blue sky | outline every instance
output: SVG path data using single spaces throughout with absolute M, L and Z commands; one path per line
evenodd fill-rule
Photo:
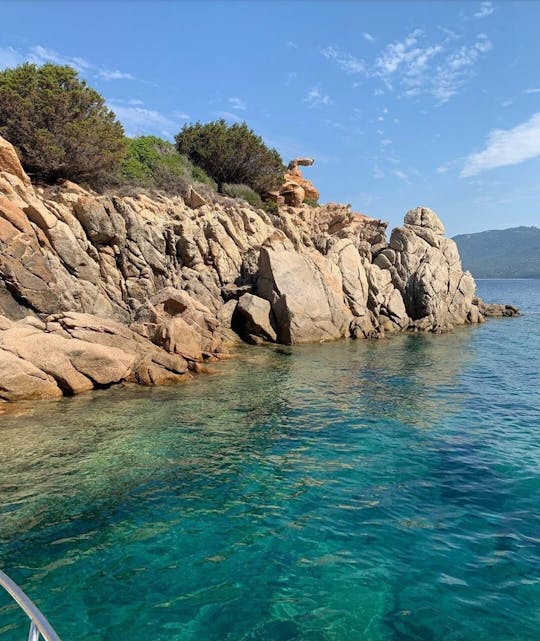
M 101 92 L 131 135 L 150 133 L 171 138 L 187 122 L 224 117 L 230 121 L 244 120 L 287 160 L 298 155 L 315 157 L 317 163 L 303 172 L 320 188 L 322 202 L 350 202 L 356 210 L 398 225 L 409 208 L 422 204 L 437 210 L 451 234 L 540 223 L 540 2 L 406 2 L 231 2 L 3 2 L 0 35 L 0 69 L 25 61 L 71 63 L 91 85 Z

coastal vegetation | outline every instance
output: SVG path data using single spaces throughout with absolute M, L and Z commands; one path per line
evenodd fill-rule
M 33 64 L 24 64 L 18 67 L 0 72 L 0 134 L 17 147 L 24 168 L 34 180 L 53 183 L 62 178 L 98 187 L 108 182 L 125 156 L 127 144 L 122 127 L 111 110 L 106 107 L 103 97 L 77 77 L 76 71 L 72 67 L 48 64 L 39 67 Z
M 254 133 L 245 122 L 228 125 L 224 118 L 205 124 L 198 123 L 185 125 L 175 139 L 179 153 L 184 154 L 196 165 L 204 169 L 217 183 L 220 191 L 224 183 L 239 183 L 247 185 L 260 195 L 264 194 L 277 188 L 281 185 L 285 168 L 279 153 L 265 144 L 262 138 Z
M 161 190 L 169 194 L 186 194 L 191 185 L 245 200 L 254 206 L 274 212 L 275 204 L 264 200 L 265 193 L 279 187 L 283 180 L 284 164 L 277 151 L 268 147 L 260 137 L 244 123 L 228 125 L 225 120 L 187 125 L 176 135 L 176 144 L 155 136 L 126 137 L 122 126 L 101 95 L 79 78 L 74 68 L 49 63 L 41 66 L 26 64 L 0 72 L 0 134 L 16 147 L 25 171 L 36 181 L 51 184 L 63 179 L 81 183 L 96 189 L 113 186 L 127 186 L 139 189 Z
M 184 193 L 190 184 L 197 183 L 205 185 L 214 190 L 218 189 L 216 183 L 208 176 L 204 170 L 190 162 L 186 156 L 179 154 L 173 144 L 156 136 L 141 136 L 127 140 L 127 153 L 120 166 L 119 175 L 119 183 L 148 188 L 156 188 L 171 193 Z

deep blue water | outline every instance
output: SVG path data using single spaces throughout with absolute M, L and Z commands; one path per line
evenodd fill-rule
M 379 342 L 353 341 L 295 348 L 243 349 L 237 359 L 220 364 L 214 374 L 182 387 L 155 389 L 114 389 L 55 402 L 30 405 L 0 418 L 0 566 L 26 589 L 66 641 L 286 641 L 384 641 L 399 640 L 446 641 L 538 641 L 540 633 L 540 281 L 478 281 L 479 293 L 487 300 L 517 303 L 527 314 L 517 319 L 495 320 L 440 336 L 406 335 Z M 9 601 L 0 595 L 0 640 L 23 639 L 26 628 Z

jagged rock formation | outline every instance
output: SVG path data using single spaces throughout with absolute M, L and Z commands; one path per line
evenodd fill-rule
M 283 204 L 295 207 L 300 207 L 306 199 L 317 202 L 319 198 L 319 193 L 310 180 L 304 178 L 298 166 L 310 166 L 314 164 L 314 159 L 308 158 L 297 158 L 290 162 L 284 175 L 283 183 L 279 190 L 269 193 L 268 197 L 278 204 Z
M 482 321 L 471 275 L 462 271 L 455 244 L 444 236 L 444 226 L 430 209 L 411 210 L 386 243 L 386 223 L 353 213 L 349 206 L 330 204 L 320 207 L 281 207 L 278 215 L 269 215 L 242 201 L 216 196 L 208 200 L 195 193 L 182 197 L 98 195 L 69 182 L 47 189 L 30 185 L 11 146 L 0 138 L 0 399 L 48 398 L 128 381 L 151 385 L 184 380 L 199 370 L 202 362 L 221 357 L 235 341 L 297 343 L 349 337 L 380 337 L 386 333 L 407 330 L 444 331 L 455 325 Z

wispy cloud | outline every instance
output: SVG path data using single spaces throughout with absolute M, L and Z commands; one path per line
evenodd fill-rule
M 437 68 L 430 88 L 430 92 L 439 102 L 444 103 L 457 94 L 460 89 L 473 74 L 473 68 L 481 56 L 492 50 L 492 44 L 485 34 L 479 34 L 475 43 L 471 45 L 464 45 L 449 55 Z
M 292 71 L 287 74 L 285 82 L 286 86 L 290 86 L 297 79 L 298 75 L 297 71 Z
M 488 1 L 483 1 L 485 2 L 481 2 L 480 8 L 477 12 L 473 14 L 475 18 L 481 19 L 490 16 L 494 12 L 494 8 L 492 2 Z
M 246 110 L 247 106 L 244 100 L 238 97 L 231 97 L 230 99 L 229 97 L 229 102 L 232 108 L 238 110 Z
M 409 177 L 407 173 L 401 170 L 397 169 L 396 169 L 392 171 L 392 174 L 398 178 L 398 179 L 407 184 L 411 184 L 410 183 Z
M 11 47 L 4 48 L 0 48 L 0 69 L 4 69 L 14 67 L 18 65 L 24 61 L 24 57 L 17 51 Z
M 500 167 L 518 164 L 527 160 L 540 156 L 540 113 L 536 113 L 527 121 L 507 130 L 496 129 L 489 133 L 485 149 L 478 153 L 474 153 L 467 157 L 460 175 L 464 177 L 474 176 L 483 171 Z
M 457 40 L 461 38 L 459 34 L 452 30 L 446 27 L 438 25 L 440 26 L 436 27 L 443 33 L 447 36 L 447 39 L 452 40 Z
M 180 120 L 185 120 L 179 116 L 178 111 L 169 116 L 156 110 L 143 107 L 137 105 L 129 104 L 130 101 L 113 100 L 109 100 L 106 105 L 115 113 L 125 129 L 127 135 L 131 137 L 149 134 L 155 134 L 166 138 L 170 138 L 177 133 L 181 126 Z
M 95 68 L 95 66 L 83 58 L 79 57 L 72 57 L 63 55 L 53 50 L 52 50 L 39 45 L 31 47 L 25 58 L 30 62 L 40 65 L 47 63 L 52 63 L 60 65 L 68 65 L 80 72 L 88 71 Z
M 228 121 L 237 122 L 242 122 L 242 118 L 240 118 L 237 114 L 227 111 L 223 111 L 222 110 L 214 112 L 215 115 Z
M 135 80 L 134 76 L 128 73 L 122 72 L 118 70 L 110 70 L 105 69 L 98 71 L 97 76 L 102 79 L 109 81 L 114 80 Z
M 322 93 L 321 89 L 317 86 L 314 86 L 308 93 L 305 97 L 304 100 L 308 105 L 311 108 L 323 106 L 327 106 L 333 104 L 333 102 L 329 95 Z
M 370 42 L 370 43 L 375 41 L 375 39 L 373 35 L 368 32 L 365 32 L 362 34 L 365 41 Z
M 65 65 L 73 67 L 78 73 L 108 81 L 117 80 L 136 80 L 132 74 L 115 69 L 110 69 L 93 63 L 81 57 L 66 55 L 40 45 L 36 45 L 23 52 L 10 47 L 0 49 L 0 69 L 14 67 L 26 61 L 38 65 L 49 63 L 60 65 Z
M 387 81 L 389 81 L 397 71 L 401 71 L 403 78 L 413 84 L 416 84 L 418 77 L 426 70 L 429 60 L 442 51 L 442 47 L 439 45 L 422 47 L 419 43 L 420 38 L 423 36 L 423 32 L 418 29 L 408 35 L 402 40 L 389 44 L 375 61 L 375 70 L 374 75 L 378 75 Z
M 377 180 L 381 180 L 385 178 L 385 174 L 380 168 L 377 162 L 374 164 L 373 171 L 373 178 Z
M 331 127 L 342 130 L 346 128 L 344 126 L 342 123 L 329 119 L 324 118 L 326 119 L 322 119 L 322 122 Z
M 321 50 L 322 55 L 327 59 L 334 61 L 344 72 L 354 74 L 364 72 L 366 68 L 365 63 L 363 60 L 357 58 L 351 54 L 343 51 L 335 46 L 329 46 Z
M 533 94 L 540 93 L 540 88 L 528 88 L 523 91 L 524 94 Z
M 404 96 L 414 97 L 423 94 L 431 95 L 439 103 L 447 102 L 452 96 L 456 95 L 474 73 L 474 67 L 479 61 L 481 57 L 492 49 L 492 44 L 484 33 L 478 34 L 473 42 L 456 47 L 458 35 L 440 27 L 446 37 L 439 36 L 438 41 L 430 41 L 422 30 L 416 29 L 401 39 L 387 44 L 369 64 L 350 53 L 344 51 L 335 46 L 326 47 L 321 52 L 324 57 L 333 61 L 346 73 L 361 73 L 367 78 L 382 80 L 383 86 L 374 89 L 374 95 L 380 95 L 386 91 L 395 91 Z

